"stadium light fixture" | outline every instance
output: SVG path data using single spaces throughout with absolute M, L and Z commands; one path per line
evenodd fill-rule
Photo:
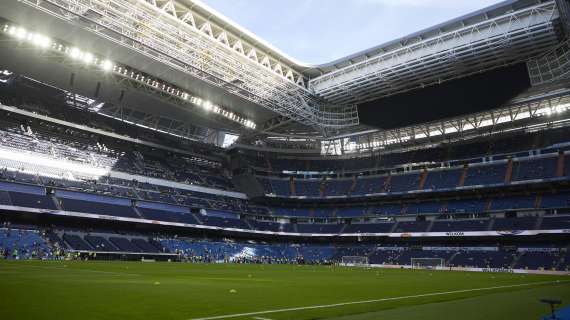
M 112 62 L 109 60 L 105 60 L 101 62 L 100 66 L 102 70 L 108 72 L 112 70 L 114 66 L 113 62 Z
M 39 34 L 33 34 L 32 37 L 32 42 L 37 46 L 42 48 L 46 48 L 50 46 L 52 42 L 51 39 L 43 35 Z
M 25 39 L 27 35 L 27 31 L 23 28 L 20 27 L 15 30 L 15 34 L 16 38 L 21 39 L 21 40 Z
M 27 41 L 37 46 L 42 48 L 46 48 L 50 46 L 52 42 L 50 38 L 44 35 L 27 31 L 26 28 L 7 25 L 4 25 L 3 30 L 10 35 L 22 41 Z
M 83 53 L 77 48 L 74 47 L 69 50 L 69 56 L 73 59 L 79 59 L 81 58 Z
M 94 56 L 90 53 L 87 52 L 83 54 L 82 58 L 81 58 L 84 63 L 88 65 L 94 62 Z
M 101 58 L 92 53 L 81 50 L 79 47 L 69 46 L 60 42 L 54 41 L 50 38 L 42 34 L 29 32 L 23 27 L 5 24 L 3 28 L 4 32 L 22 41 L 26 41 L 40 48 L 46 49 L 51 46 L 51 50 L 59 52 L 68 56 L 72 59 L 81 62 L 87 66 L 93 65 L 102 71 L 109 72 L 140 82 L 155 89 L 176 97 L 184 101 L 188 100 L 192 103 L 208 111 L 212 111 L 217 114 L 223 116 L 227 119 L 251 129 L 256 129 L 256 124 L 252 121 L 245 118 L 211 102 L 192 95 L 171 84 L 160 81 L 128 67 L 118 65 L 110 60 Z

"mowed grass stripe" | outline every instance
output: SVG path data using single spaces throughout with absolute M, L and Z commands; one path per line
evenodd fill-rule
M 0 268 L 8 269 L 17 270 L 21 267 L 35 268 L 51 270 L 71 271 L 84 272 L 101 274 L 121 276 L 125 275 L 126 276 L 142 276 L 142 274 L 138 274 L 122 272 L 116 272 L 96 270 L 81 268 L 60 267 L 52 266 L 46 266 L 30 265 L 22 264 L 20 265 L 0 265 Z
M 335 319 L 342 316 L 362 314 L 419 305 L 504 293 L 507 300 L 517 292 L 532 290 L 543 290 L 545 296 L 551 296 L 570 301 L 570 284 L 532 286 L 475 293 L 462 293 L 404 300 L 403 299 L 377 303 L 357 304 L 334 308 L 306 309 L 302 306 L 316 306 L 336 303 L 462 290 L 466 289 L 516 285 L 525 283 L 565 281 L 570 278 L 563 276 L 520 275 L 501 273 L 436 272 L 413 270 L 376 270 L 322 267 L 317 266 L 193 264 L 123 262 L 45 261 L 0 261 L 0 306 L 6 319 L 77 320 L 76 313 L 61 313 L 61 307 L 72 307 L 81 309 L 81 318 L 87 320 L 137 319 L 166 320 L 200 319 L 221 315 L 247 314 L 255 311 L 288 309 L 301 306 L 303 311 L 228 318 L 227 320 L 251 320 L 255 317 L 282 320 Z M 532 303 L 527 299 L 525 312 L 512 311 L 520 316 L 532 314 L 536 320 L 542 315 L 542 305 L 533 303 L 541 297 L 533 296 Z M 508 318 L 501 310 L 502 301 L 491 301 L 475 307 L 490 310 L 487 305 L 495 306 L 496 318 L 490 312 L 487 320 L 500 320 Z M 560 291 L 557 295 L 549 295 L 549 288 Z M 126 273 L 139 274 L 142 276 L 120 276 Z M 462 313 L 461 307 L 455 313 Z
M 440 296 L 482 291 L 491 291 L 493 290 L 532 286 L 557 284 L 570 282 L 570 280 L 557 280 L 555 281 L 549 281 L 525 283 L 520 284 L 497 286 L 467 289 L 421 294 L 376 299 L 356 301 L 336 303 L 332 304 L 318 305 L 267 310 L 261 311 L 243 313 L 229 314 L 216 316 L 188 319 L 191 320 L 214 320 L 235 318 L 242 317 L 250 317 L 271 314 L 298 311 L 332 308 L 352 305 L 365 304 L 401 300 L 405 300 L 417 298 Z

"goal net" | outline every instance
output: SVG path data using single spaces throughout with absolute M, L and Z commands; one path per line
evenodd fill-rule
M 445 260 L 442 258 L 411 258 L 411 265 L 413 269 L 430 269 L 443 268 L 445 265 Z
M 369 264 L 368 259 L 368 257 L 364 256 L 343 256 L 341 261 L 343 265 L 356 266 L 366 266 Z

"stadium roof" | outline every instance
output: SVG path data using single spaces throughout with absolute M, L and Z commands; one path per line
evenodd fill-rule
M 307 63 L 293 57 L 240 25 L 200 0 L 179 0 L 183 4 L 188 5 L 190 9 L 194 10 L 229 32 L 234 34 L 245 41 L 270 54 L 278 60 L 301 72 L 309 78 L 313 78 L 347 66 L 373 57 L 409 43 L 418 39 L 426 39 L 445 32 L 449 32 L 497 16 L 544 2 L 540 0 L 506 0 L 498 3 L 433 26 L 413 33 L 346 56 L 335 60 L 316 64 Z
M 555 1 L 527 0 L 509 0 L 329 63 L 309 65 L 292 58 L 198 0 L 63 0 L 43 1 L 24 0 L 0 3 L 0 16 L 35 30 L 45 30 L 48 35 L 108 56 L 116 62 L 157 77 L 243 115 L 256 122 L 258 130 L 266 134 L 328 136 L 361 131 L 368 128 L 359 125 L 357 104 L 467 76 L 475 73 L 525 61 L 552 48 L 560 42 L 560 31 L 556 24 L 558 13 Z M 55 73 L 46 71 L 36 76 L 39 80 L 55 77 Z M 167 112 L 166 108 L 145 107 L 145 112 Z M 58 77 L 60 83 L 69 82 L 69 73 Z M 93 90 L 97 80 L 92 80 L 83 94 Z

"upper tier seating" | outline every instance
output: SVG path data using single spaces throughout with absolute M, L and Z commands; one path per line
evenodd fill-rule
M 326 181 L 326 188 L 324 194 L 326 196 L 347 196 L 350 192 L 353 185 L 353 179 L 346 179 L 338 180 L 334 179 L 330 179 Z
M 29 118 L 21 119 L 16 114 L 6 114 L 2 112 L 4 117 L 0 124 L 0 148 L 11 151 L 19 151 L 26 150 L 46 157 L 74 163 L 87 164 L 92 166 L 165 179 L 191 184 L 195 184 L 227 190 L 235 189 L 230 181 L 222 172 L 220 163 L 192 156 L 184 155 L 130 143 L 84 132 L 80 130 L 57 126 L 52 123 L 33 120 Z
M 322 180 L 302 180 L 299 179 L 295 180 L 295 195 L 305 196 L 312 197 L 320 197 L 321 195 L 321 188 Z
M 518 181 L 540 179 L 545 179 L 552 178 L 556 177 L 556 169 L 557 165 L 558 157 L 549 157 L 545 158 L 541 158 L 519 161 L 515 161 L 513 164 L 512 181 Z
M 297 228 L 300 233 L 340 233 L 341 229 L 342 229 L 342 225 L 338 224 L 299 224 L 298 223 Z
M 357 195 L 361 196 L 363 195 L 370 194 L 381 193 L 386 191 L 386 181 L 387 177 L 383 176 L 369 177 L 357 177 L 357 181 L 354 189 L 350 195 Z
M 252 167 L 266 171 L 281 172 L 285 170 L 294 171 L 315 171 L 319 172 L 336 171 L 346 172 L 355 171 L 364 171 L 368 169 L 390 169 L 394 167 L 412 163 L 436 162 L 441 163 L 456 160 L 479 160 L 484 157 L 494 154 L 519 153 L 523 154 L 527 150 L 542 148 L 569 141 L 567 128 L 550 130 L 525 133 L 518 132 L 498 138 L 469 142 L 447 144 L 434 148 L 404 152 L 400 152 L 356 158 L 345 158 L 321 160 L 279 159 L 271 158 L 264 154 L 248 154 L 245 158 Z M 549 152 L 557 152 L 559 148 L 552 148 Z
M 431 228 L 431 232 L 439 232 L 462 231 L 484 231 L 488 229 L 489 224 L 490 220 L 486 219 L 480 219 L 478 220 L 436 220 Z
M 424 184 L 423 189 L 430 189 L 434 190 L 456 188 L 459 184 L 460 179 L 463 169 L 439 170 L 428 171 Z
M 495 198 L 491 200 L 491 205 L 490 210 L 506 210 L 526 208 L 534 208 L 535 206 L 536 196 L 509 196 L 502 198 Z
M 428 227 L 431 223 L 427 221 L 407 221 L 405 222 L 400 222 L 398 223 L 394 232 L 400 232 L 404 233 L 409 232 L 426 232 Z
M 539 229 L 545 230 L 560 229 L 570 229 L 570 215 L 563 215 L 559 216 L 556 215 L 552 216 L 545 216 L 542 221 L 540 227 L 539 225 Z
M 485 211 L 488 200 L 486 199 L 469 199 L 465 200 L 451 200 L 446 203 L 442 208 L 443 212 L 454 213 L 477 213 Z
M 395 223 L 389 222 L 383 223 L 356 223 L 349 225 L 344 229 L 344 233 L 389 233 L 392 229 Z
M 536 226 L 537 222 L 537 217 L 524 217 L 522 218 L 499 218 L 495 219 L 492 230 L 500 230 L 498 231 L 507 230 L 534 230 Z
M 390 177 L 388 186 L 386 191 L 393 193 L 410 191 L 419 189 L 420 174 L 417 172 L 413 173 L 409 173 L 405 174 L 393 175 Z
M 120 217 L 139 218 L 131 205 L 131 201 L 127 199 L 115 198 L 104 196 L 93 195 L 74 193 L 76 194 L 69 193 L 58 196 L 64 209 L 68 211 L 92 213 L 103 215 L 108 215 Z
M 481 185 L 488 185 L 501 184 L 505 182 L 505 178 L 507 167 L 506 163 L 500 163 L 496 164 L 476 165 L 468 167 L 467 174 L 465 178 L 464 185 L 466 186 Z

